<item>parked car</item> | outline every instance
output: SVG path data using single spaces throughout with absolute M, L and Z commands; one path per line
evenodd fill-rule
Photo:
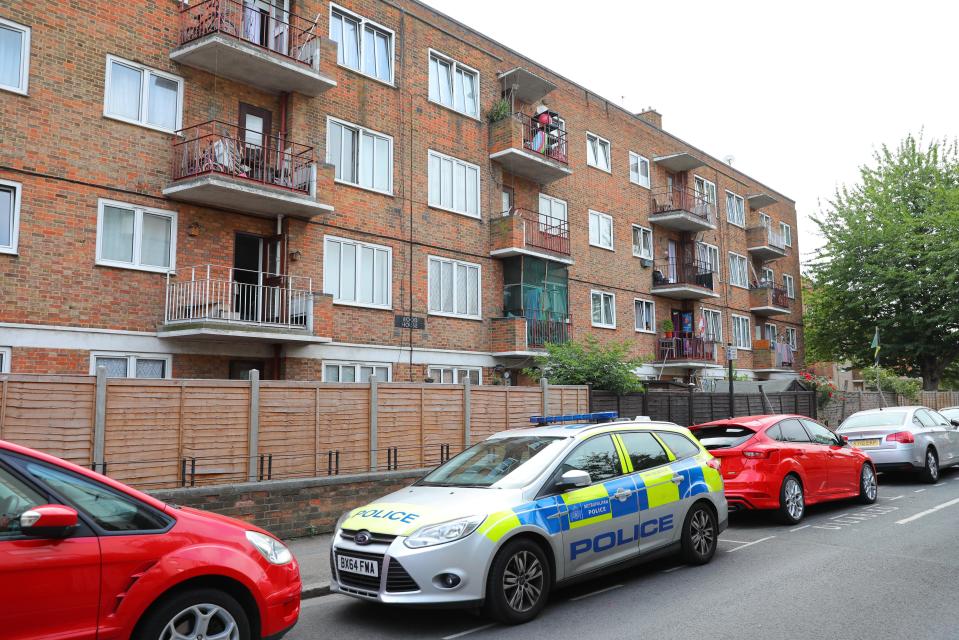
M 947 407 L 939 410 L 939 414 L 940 413 L 949 420 L 951 424 L 955 426 L 959 426 L 959 407 L 955 406 L 953 407 Z
M 718 537 L 727 525 L 727 509 L 716 461 L 685 429 L 671 423 L 636 421 L 590 423 L 587 415 L 543 417 L 544 426 L 499 433 L 457 455 L 417 483 L 343 515 L 337 525 L 331 551 L 331 590 L 361 599 L 391 604 L 458 606 L 468 608 L 483 606 L 494 619 L 511 625 L 528 621 L 540 613 L 553 587 L 671 552 L 681 552 L 687 563 L 706 564 L 715 554 Z M 602 413 L 591 417 L 602 420 L 612 417 Z
M 299 617 L 301 584 L 298 565 L 288 549 L 266 531 L 230 518 L 162 502 L 102 475 L 37 451 L 0 441 L 0 636 L 6 640 L 68 639 L 129 640 L 200 640 L 204 639 L 251 640 L 282 637 Z
M 826 501 L 853 498 L 867 504 L 875 502 L 879 493 L 875 468 L 866 454 L 850 446 L 840 437 L 816 421 L 797 415 L 761 415 L 715 421 L 690 427 L 691 431 L 708 451 L 720 461 L 726 496 L 730 510 L 775 510 L 783 523 L 794 524 L 802 520 L 807 505 Z
M 837 432 L 847 438 L 851 444 L 867 453 L 879 471 L 917 471 L 924 482 L 933 483 L 938 481 L 941 468 L 959 464 L 959 432 L 957 424 L 938 412 L 922 406 L 909 406 L 876 409 L 857 412 L 842 422 Z

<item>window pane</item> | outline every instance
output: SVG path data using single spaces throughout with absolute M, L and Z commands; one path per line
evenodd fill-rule
M 161 379 L 165 377 L 165 373 L 166 361 L 159 359 L 144 359 L 136 358 L 136 371 L 135 378 Z
M 376 38 L 376 56 L 377 66 L 376 77 L 386 82 L 390 82 L 391 76 L 392 58 L 390 54 L 390 48 L 389 43 L 390 37 L 384 34 L 377 33 Z
M 434 58 L 431 57 L 429 63 L 429 99 L 438 102 L 440 99 L 440 77 L 438 61 Z
M 342 247 L 341 273 L 340 286 L 341 299 L 347 301 L 355 301 L 356 297 L 356 245 L 348 244 L 343 244 Z
M 135 213 L 133 210 L 123 209 L 107 205 L 103 210 L 103 236 L 101 240 L 101 258 L 109 260 L 131 263 L 133 262 L 133 246 Z
M 609 147 L 608 143 L 604 142 L 599 142 L 598 150 L 599 152 L 598 159 L 600 168 L 605 170 L 609 170 L 610 165 L 609 160 Z
M 611 439 L 608 435 L 593 437 L 577 447 L 564 461 L 560 468 L 563 472 L 571 470 L 582 470 L 588 472 L 593 483 L 601 482 L 620 475 L 622 471 L 618 455 Z
M 371 189 L 373 185 L 374 163 L 374 140 L 372 136 L 366 133 L 361 133 L 362 149 L 360 160 L 360 185 Z
M 454 89 L 454 109 L 461 112 L 465 113 L 466 111 L 464 91 L 464 87 L 466 76 L 461 69 L 457 69 L 455 72 L 455 79 L 456 85 Z
M 595 166 L 598 164 L 597 157 L 597 151 L 596 147 L 597 143 L 597 139 L 591 136 L 587 136 L 587 158 L 588 164 Z
M 107 377 L 116 378 L 125 378 L 128 374 L 128 358 L 124 357 L 96 357 L 95 362 L 95 368 L 102 366 L 106 369 L 106 373 Z
M 629 157 L 630 167 L 629 166 L 630 174 L 630 180 L 634 182 L 639 182 L 640 178 L 639 163 L 639 157 L 631 153 Z
M 374 259 L 374 249 L 369 247 L 359 247 L 360 257 L 360 261 L 358 277 L 358 288 L 357 301 L 365 303 L 373 303 Z
M 676 433 L 664 432 L 659 432 L 659 436 L 674 454 L 677 459 L 681 459 L 697 455 L 700 451 L 700 448 L 684 436 Z
M 23 32 L 5 27 L 0 25 L 0 85 L 11 87 L 20 87 L 22 83 L 21 74 L 22 58 Z
M 331 16 L 330 27 L 330 39 L 337 43 L 337 60 L 338 64 L 343 64 L 344 60 L 343 27 L 343 20 L 340 14 L 333 12 Z
M 451 161 L 447 159 L 441 159 L 441 205 L 448 208 L 452 208 L 453 204 L 453 165 Z
M 470 115 L 476 116 L 475 75 L 468 72 L 462 72 L 462 88 L 464 107 L 464 112 Z
M 600 219 L 600 227 L 601 231 L 600 244 L 606 247 L 612 246 L 612 222 L 610 218 L 602 217 Z
M 447 106 L 452 106 L 453 101 L 452 96 L 452 86 L 451 65 L 438 59 L 439 97 L 441 103 Z
M 31 508 L 48 503 L 46 497 L 39 493 L 4 469 L 0 468 L 0 518 L 0 541 L 20 536 L 20 529 L 19 516 Z
M 340 299 L 340 261 L 341 247 L 340 242 L 330 241 L 325 244 L 324 269 L 324 293 L 331 295 L 336 299 Z
M 478 200 L 477 196 L 479 179 L 477 169 L 468 166 L 466 176 L 466 212 L 471 215 L 478 215 Z
M 388 367 L 376 366 L 378 367 L 374 367 L 374 373 L 376 378 L 378 382 L 389 382 L 389 371 Z
M 342 365 L 340 368 L 340 382 L 356 382 L 356 370 L 355 366 L 351 365 Z
M 440 158 L 434 155 L 430 154 L 428 158 L 428 172 L 429 194 L 428 199 L 431 206 L 441 206 L 441 181 Z
M 339 382 L 340 378 L 339 373 L 340 369 L 338 365 L 326 365 L 324 377 L 326 382 Z
M 376 63 L 375 56 L 376 52 L 375 41 L 375 35 L 374 30 L 370 27 L 365 27 L 363 35 L 363 72 L 376 78 Z
M 429 282 L 429 307 L 431 311 L 440 311 L 441 309 L 441 262 L 434 260 L 429 260 L 429 272 L 428 276 Z
M 468 304 L 467 314 L 475 316 L 479 314 L 479 269 L 471 266 L 468 270 L 468 282 L 467 286 Z
M 448 313 L 453 311 L 453 264 L 446 261 L 441 264 L 441 292 L 442 296 L 441 305 L 441 310 Z
M 602 304 L 601 295 L 593 293 L 591 297 L 592 310 L 591 308 L 592 316 L 592 322 L 595 324 L 602 324 Z
M 600 234 L 599 229 L 599 217 L 595 214 L 589 214 L 589 242 L 592 244 L 599 244 L 599 238 Z
M 376 250 L 376 271 L 374 283 L 374 304 L 383 305 L 388 304 L 390 289 L 390 278 L 389 269 L 390 265 L 389 254 L 386 250 Z
M 662 447 L 650 433 L 641 432 L 639 433 L 624 433 L 620 436 L 632 463 L 635 472 L 669 463 L 667 454 Z
M 459 163 L 454 163 L 453 168 L 453 209 L 460 211 L 465 211 L 466 207 L 466 167 Z
M 14 190 L 6 188 L 0 188 L 0 246 L 9 246 L 12 244 L 13 222 Z
M 359 69 L 359 35 L 358 24 L 353 20 L 344 16 L 342 19 L 343 25 L 343 42 L 341 46 L 342 51 L 342 63 L 351 68 L 355 69 Z
M 465 315 L 467 312 L 467 268 L 463 265 L 455 265 L 455 287 L 454 291 L 455 305 L 455 313 Z
M 385 138 L 375 137 L 375 155 L 373 188 L 387 192 L 390 188 L 390 175 L 392 166 L 389 141 Z
M 170 267 L 171 261 L 172 221 L 170 217 L 144 213 L 141 250 L 141 264 L 145 265 L 163 267 Z
M 374 371 L 373 367 L 369 366 L 359 366 L 359 372 L 360 376 L 359 378 L 359 382 L 368 382 L 373 375 Z
M 603 322 L 610 325 L 614 324 L 613 297 L 608 295 L 603 295 Z
M 107 89 L 108 93 L 108 110 L 110 114 L 134 120 L 138 120 L 140 116 L 141 86 L 141 71 L 116 62 L 111 62 L 111 76 L 110 85 Z
M 172 80 L 151 74 L 149 79 L 148 110 L 147 121 L 151 124 L 172 130 L 176 129 L 178 107 L 178 84 Z
M 356 167 L 356 156 L 358 132 L 346 127 L 342 127 L 342 155 L 341 159 L 342 165 L 337 172 L 341 174 L 341 180 L 353 183 L 357 183 Z
M 329 140 L 327 152 L 327 161 L 335 166 L 335 177 L 342 180 L 342 139 L 343 127 L 339 124 L 334 122 L 330 122 Z

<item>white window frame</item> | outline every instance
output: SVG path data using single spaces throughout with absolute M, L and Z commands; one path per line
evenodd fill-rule
M 587 154 L 587 165 L 610 174 L 612 174 L 612 153 L 610 141 L 597 134 L 588 131 L 586 132 Z M 598 149 L 602 148 L 605 143 L 606 157 L 608 168 L 604 168 L 589 161 L 589 154 L 590 138 L 595 138 L 597 141 L 597 145 Z
M 427 198 L 429 207 L 442 210 L 477 219 L 482 219 L 481 201 L 482 175 L 481 169 L 479 166 L 449 155 L 428 148 L 427 177 Z M 477 182 L 475 190 L 475 200 L 474 204 L 476 211 L 476 216 L 470 213 L 466 210 L 460 210 L 453 207 L 446 207 L 441 204 L 430 201 L 431 192 L 430 183 L 431 178 L 430 171 L 430 157 L 435 157 L 441 160 L 451 161 L 454 166 L 454 175 L 456 165 L 461 165 L 466 168 L 475 169 Z M 464 203 L 466 200 L 466 194 L 464 194 Z M 437 176 L 440 181 L 442 176 Z M 455 203 L 455 195 L 453 199 Z
M 99 199 L 97 216 L 96 256 L 95 265 L 158 273 L 175 273 L 176 269 L 177 241 L 177 227 L 178 215 L 176 211 L 162 210 L 119 201 L 104 199 Z M 125 262 L 108 259 L 101 257 L 104 228 L 103 223 L 104 210 L 106 206 L 110 206 L 134 211 L 133 252 L 133 262 Z M 170 264 L 168 268 L 140 264 L 142 247 L 143 218 L 144 214 L 166 217 L 171 220 Z
M 482 295 L 483 291 L 482 280 L 482 268 L 480 264 L 467 262 L 446 257 L 430 255 L 427 262 L 427 289 L 428 303 L 427 307 L 429 315 L 472 320 L 482 320 Z M 432 288 L 429 281 L 430 265 L 435 262 L 440 264 L 447 263 L 453 265 L 453 305 L 454 311 L 450 312 L 433 310 L 431 294 Z M 458 296 L 455 284 L 455 270 L 457 266 L 469 269 L 475 268 L 477 272 L 477 314 L 468 314 L 468 300 L 467 303 L 467 313 L 463 314 L 455 312 Z
M 775 284 L 775 274 L 773 269 L 768 267 L 762 267 L 760 274 L 760 283 L 766 282 L 767 283 L 773 285 Z
M 783 282 L 783 286 L 787 293 L 787 296 L 791 299 L 795 299 L 795 279 L 791 275 L 783 273 L 782 276 Z
M 617 319 L 616 314 L 616 297 L 614 293 L 598 290 L 591 290 L 590 295 L 590 312 L 591 326 L 599 328 L 616 329 L 616 323 Z M 593 320 L 592 313 L 593 298 L 600 295 L 601 307 L 602 310 L 602 305 L 603 297 L 610 296 L 612 303 L 611 307 L 612 313 L 612 323 L 610 324 L 600 322 L 599 324 Z
M 337 12 L 349 17 L 358 23 L 359 40 L 358 45 L 358 68 L 354 68 L 337 61 L 337 65 L 343 68 L 348 69 L 366 77 L 389 86 L 395 86 L 395 43 L 396 39 L 394 30 L 358 14 L 337 4 L 330 3 L 329 22 L 330 30 L 332 30 L 333 19 L 333 13 Z M 364 30 L 367 25 L 378 31 L 389 35 L 390 77 L 389 81 L 385 81 L 377 76 L 368 74 L 363 70 L 364 60 Z M 332 31 L 328 35 L 332 39 Z
M 335 177 L 333 182 L 385 195 L 393 195 L 394 151 L 394 140 L 392 136 L 333 116 L 327 116 L 326 146 L 327 148 L 326 161 L 331 164 L 331 123 L 336 123 L 343 127 L 354 129 L 357 133 L 357 147 L 354 153 L 356 177 L 356 183 Z M 389 154 L 388 187 L 385 191 L 370 186 L 363 186 L 360 181 L 360 175 L 362 168 L 363 138 L 364 134 L 374 137 L 384 138 L 388 143 Z
M 734 348 L 745 350 L 752 350 L 751 333 L 751 322 L 749 317 L 735 314 L 731 314 L 732 332 L 732 340 Z M 738 336 L 744 338 L 746 342 L 746 345 L 736 341 L 738 340 L 736 326 L 741 323 L 745 322 L 745 332 Z
M 442 372 L 438 381 L 432 374 L 433 371 L 452 371 L 453 382 L 443 384 L 465 384 L 459 378 L 460 373 L 464 371 L 469 372 L 478 372 L 478 385 L 482 385 L 483 377 L 483 371 L 482 367 L 451 365 L 438 365 L 434 364 L 427 367 L 427 375 L 432 378 L 438 383 L 442 383 Z
M 634 298 L 634 326 L 635 332 L 641 333 L 656 334 L 656 316 L 655 301 L 649 299 L 639 298 Z M 646 329 L 638 327 L 640 315 L 636 313 L 638 303 L 651 306 L 651 316 L 652 324 L 650 329 Z
M 632 224 L 633 236 L 631 239 L 632 245 L 632 255 L 638 258 L 652 260 L 655 249 L 654 242 L 653 230 L 649 227 L 637 224 Z M 644 231 L 649 234 L 649 255 L 642 254 L 642 237 Z M 635 231 L 640 229 L 640 252 L 637 254 L 637 247 L 635 243 Z
M 772 225 L 772 218 L 767 214 L 763 212 L 759 212 L 760 226 L 767 229 L 770 229 Z
M 722 319 L 722 313 L 720 310 L 703 308 L 702 310 L 704 323 L 704 329 L 708 329 L 710 325 L 706 319 L 708 315 L 715 315 L 717 319 L 715 326 L 719 329 L 719 334 L 712 336 L 712 341 L 720 343 L 723 341 L 724 329 Z M 709 335 L 707 331 L 706 336 L 709 340 Z
M 354 382 L 336 382 L 346 384 L 368 384 L 369 380 L 359 380 L 355 378 L 359 375 L 359 367 L 387 368 L 387 382 L 392 382 L 392 367 L 390 363 L 386 362 L 346 361 L 348 360 L 323 360 L 321 363 L 321 382 L 330 382 L 326 376 L 326 366 L 348 367 L 352 366 L 354 369 Z
M 779 337 L 778 327 L 775 323 L 769 322 L 764 322 L 762 328 L 762 339 L 769 339 L 768 328 L 772 326 L 773 332 L 773 338 L 770 342 L 772 346 Z
M 715 267 L 714 273 L 717 280 L 721 281 L 721 263 L 719 259 L 720 255 L 719 247 L 716 245 L 701 241 L 697 241 L 697 253 L 696 258 L 700 260 L 699 249 L 700 245 L 705 248 L 707 253 L 710 257 L 710 265 Z M 715 264 L 713 264 L 712 257 L 715 257 Z
M 0 84 L 0 90 L 3 90 L 23 95 L 28 95 L 30 58 L 31 48 L 31 27 L 10 21 L 0 17 L 0 25 L 22 33 L 21 44 L 20 76 L 21 82 L 20 86 L 4 85 Z
M 730 286 L 747 289 L 749 288 L 749 268 L 748 259 L 744 256 L 729 250 L 728 255 L 727 267 L 730 274 L 728 280 Z M 737 283 L 735 277 L 739 271 L 733 267 L 733 257 L 740 259 L 743 265 L 743 273 L 746 281 L 742 284 Z
M 589 241 L 589 245 L 611 251 L 615 251 L 615 238 L 613 217 L 608 214 L 596 210 L 588 209 L 588 222 L 595 216 L 601 220 L 608 220 L 610 229 L 610 245 L 606 246 L 598 243 L 601 239 L 601 233 L 598 235 L 596 244 L 590 234 Z
M 323 247 L 323 292 L 326 293 L 326 280 L 327 274 L 326 261 L 328 253 L 328 244 L 332 242 L 351 244 L 359 248 L 364 247 L 376 250 L 385 250 L 387 254 L 387 282 L 385 283 L 387 300 L 385 304 L 381 305 L 356 301 L 356 295 L 358 278 L 358 267 L 354 266 L 354 276 L 357 280 L 354 284 L 354 300 L 348 300 L 334 297 L 333 304 L 338 305 L 377 309 L 392 309 L 392 247 L 385 245 L 380 245 L 337 236 L 325 235 Z M 360 252 L 356 251 L 356 259 L 359 263 Z M 375 267 L 375 254 L 374 256 L 374 269 Z M 340 272 L 342 278 L 342 266 Z
M 745 204 L 745 199 L 732 191 L 725 190 L 726 198 L 726 203 L 727 221 L 733 225 L 741 228 L 745 228 L 746 221 Z M 739 203 L 740 207 L 738 211 L 741 211 L 741 216 L 737 214 L 737 220 L 733 219 L 729 206 L 730 202 L 730 197 L 732 197 L 734 201 Z
M 543 193 L 539 193 L 537 204 L 538 208 L 537 212 L 540 217 L 540 222 L 548 226 L 553 226 L 555 220 L 561 220 L 568 224 L 568 205 L 566 201 Z M 558 205 L 562 205 L 562 216 L 554 215 L 554 207 Z M 544 200 L 548 205 L 549 212 L 543 212 Z
M 787 247 L 792 247 L 792 229 L 790 225 L 784 222 L 780 222 L 780 231 L 784 239 L 784 245 Z
M 0 374 L 9 373 L 11 372 L 12 347 L 0 347 Z
M 785 327 L 785 334 L 789 345 L 794 351 L 798 349 L 798 330 L 794 327 Z
M 127 358 L 127 371 L 128 375 L 124 378 L 114 378 L 117 379 L 140 379 L 144 380 L 163 379 L 172 379 L 172 354 L 100 351 L 91 351 L 89 362 L 89 375 L 96 375 L 96 361 L 98 357 L 119 359 L 123 358 Z M 163 378 L 139 378 L 135 377 L 137 360 L 141 359 L 146 360 L 160 360 L 164 361 L 164 374 Z
M 4 187 L 13 191 L 12 206 L 11 230 L 10 245 L 0 245 L 0 254 L 9 254 L 16 255 L 18 252 L 19 228 L 20 224 L 20 212 L 22 196 L 22 183 L 0 179 L 0 187 Z
M 439 106 L 469 118 L 476 120 L 480 120 L 480 111 L 481 77 L 480 72 L 476 69 L 460 62 L 449 56 L 432 48 L 428 48 L 427 71 L 427 93 L 428 101 Z M 429 95 L 430 72 L 429 74 L 430 60 L 433 56 L 451 65 L 451 76 L 453 79 L 452 96 L 452 104 L 448 106 L 437 100 L 433 100 Z M 456 86 L 455 77 L 457 68 L 473 74 L 475 78 L 474 105 L 475 115 L 467 112 L 461 111 L 455 108 L 457 87 Z
M 630 182 L 648 189 L 651 187 L 651 165 L 649 159 L 637 153 L 630 151 L 629 156 Z M 636 180 L 633 179 L 632 167 L 634 159 L 638 161 L 640 170 Z M 646 166 L 646 171 L 645 182 L 641 170 L 644 162 Z
M 103 112 L 104 117 L 167 133 L 175 133 L 182 129 L 182 121 L 184 102 L 184 87 L 185 83 L 182 77 L 165 72 L 109 54 L 106 59 Z M 115 62 L 141 71 L 141 79 L 140 114 L 137 120 L 109 112 L 109 93 L 112 80 L 112 67 Z M 152 124 L 147 121 L 149 90 L 148 73 L 177 83 L 177 108 L 175 129 L 169 129 Z

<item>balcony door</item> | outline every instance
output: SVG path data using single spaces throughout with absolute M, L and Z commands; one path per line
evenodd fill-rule
M 238 110 L 239 118 L 239 137 L 242 147 L 243 162 L 248 169 L 248 176 L 259 181 L 266 181 L 271 168 L 269 163 L 272 128 L 272 113 L 268 110 L 245 103 L 240 102 Z
M 678 246 L 675 240 L 669 239 L 667 245 L 667 277 L 669 283 L 674 284 L 677 282 L 678 254 Z
M 282 296 L 280 292 L 283 282 L 280 248 L 282 244 L 282 236 L 262 237 L 249 234 L 237 233 L 235 239 L 233 274 L 233 312 L 238 320 L 257 323 L 270 322 L 281 315 Z
M 277 0 L 270 2 L 263 0 L 243 0 L 243 38 L 251 42 L 287 56 L 289 49 L 289 0 Z

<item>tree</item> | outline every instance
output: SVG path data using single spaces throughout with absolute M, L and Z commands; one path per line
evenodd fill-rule
M 959 306 L 955 297 L 959 287 L 959 153 L 954 142 L 934 141 L 924 148 L 922 141 L 908 135 L 894 151 L 884 146 L 874 156 L 874 166 L 860 168 L 861 183 L 839 189 L 821 216 L 813 218 L 826 241 L 812 265 L 813 290 L 807 298 L 806 341 L 811 360 L 848 360 L 858 367 L 873 365 L 873 351 L 869 346 L 877 327 L 881 338 L 880 363 L 899 374 L 920 373 L 924 390 L 936 390 L 947 367 L 959 358 Z
M 594 336 L 587 336 L 583 342 L 569 342 L 562 344 L 546 344 L 546 356 L 537 356 L 535 360 L 536 366 L 523 372 L 533 378 L 546 377 L 551 383 L 558 384 L 591 385 L 596 389 L 611 391 L 621 395 L 642 389 L 642 383 L 634 371 L 644 363 L 643 358 L 630 358 L 629 353 L 630 349 L 628 341 L 603 345 Z

